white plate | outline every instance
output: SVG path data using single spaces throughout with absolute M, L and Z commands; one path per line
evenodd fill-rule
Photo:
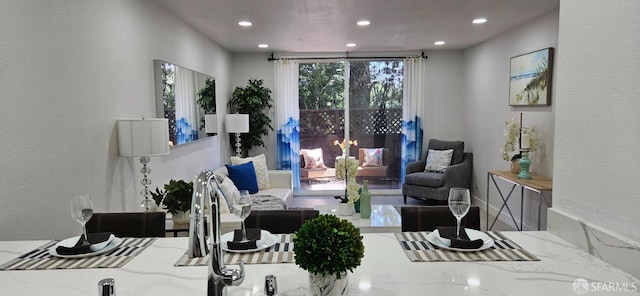
M 63 240 L 50 247 L 48 251 L 53 256 L 63 258 L 81 258 L 90 257 L 102 254 L 112 250 L 119 246 L 123 240 L 117 237 L 113 237 L 105 247 L 96 251 L 92 251 L 92 252 L 74 255 L 66 255 L 58 254 L 56 250 L 58 246 L 72 247 L 78 242 L 79 236 Z
M 446 244 L 441 241 L 438 230 L 436 230 L 428 234 L 426 238 L 430 243 L 441 248 L 454 251 L 465 252 L 472 252 L 484 250 L 489 248 L 493 246 L 494 242 L 486 233 L 479 231 L 471 229 L 465 229 L 468 236 L 470 240 L 483 239 L 483 244 L 480 248 L 474 249 L 468 249 L 454 248 L 450 247 Z
M 100 243 L 92 244 L 91 243 L 90 247 L 91 252 L 96 252 L 106 247 L 106 246 L 116 237 L 112 234 L 111 233 L 107 240 L 104 241 Z
M 221 245 L 223 250 L 228 252 L 239 253 L 247 253 L 260 251 L 270 247 L 274 245 L 277 241 L 277 237 L 269 232 L 265 230 L 261 230 L 261 239 L 256 242 L 257 248 L 253 249 L 240 250 L 236 250 L 228 249 L 227 244 L 228 241 L 233 241 L 234 231 L 226 233 L 221 236 Z

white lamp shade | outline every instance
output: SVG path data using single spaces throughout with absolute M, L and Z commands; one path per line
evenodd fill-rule
M 205 131 L 207 134 L 212 133 L 217 133 L 217 115 L 215 114 L 206 114 L 205 117 Z
M 249 114 L 227 114 L 225 119 L 226 121 L 226 129 L 228 133 L 245 133 L 249 132 Z
M 169 154 L 169 142 L 168 119 L 151 118 L 149 119 L 119 119 L 118 121 L 119 152 L 121 156 L 137 157 L 166 155 Z

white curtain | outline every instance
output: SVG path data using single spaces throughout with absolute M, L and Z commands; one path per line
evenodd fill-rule
M 405 170 L 408 163 L 419 160 L 422 154 L 423 131 L 422 124 L 422 120 L 420 116 L 425 98 L 426 66 L 426 59 L 419 57 L 413 57 L 404 59 L 403 107 L 402 136 L 402 149 L 401 184 L 404 180 Z
M 195 81 L 193 75 L 193 71 L 185 70 L 181 67 L 175 66 L 175 91 L 176 111 L 175 111 L 177 135 L 176 140 L 178 144 L 189 142 L 198 139 L 198 124 L 195 105 L 196 100 L 195 97 L 196 92 L 195 85 Z
M 293 175 L 294 189 L 296 192 L 300 187 L 300 160 L 299 119 L 298 74 L 299 76 L 298 61 L 285 59 L 274 61 L 274 69 L 275 85 L 274 90 L 275 112 L 275 121 L 277 132 L 277 137 L 276 141 L 277 149 L 277 169 L 282 170 L 291 170 Z

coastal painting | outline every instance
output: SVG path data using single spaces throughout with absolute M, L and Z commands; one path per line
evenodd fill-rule
M 551 103 L 551 83 L 553 55 L 553 48 L 548 48 L 510 58 L 510 73 L 509 106 L 549 106 Z

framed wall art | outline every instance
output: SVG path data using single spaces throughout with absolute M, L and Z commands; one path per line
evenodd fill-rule
M 513 57 L 510 60 L 509 106 L 549 106 L 551 103 L 551 84 L 552 80 L 554 48 L 547 48 Z

